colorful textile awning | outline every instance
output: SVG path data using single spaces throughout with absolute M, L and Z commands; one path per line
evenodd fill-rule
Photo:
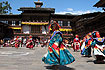
M 58 30 L 63 31 L 72 31 L 72 29 L 63 29 L 61 28 Z M 50 30 L 52 30 L 51 27 Z
M 20 24 L 32 25 L 48 25 L 48 22 L 44 23 L 46 22 L 23 22 Z
M 8 28 L 17 29 L 21 29 L 21 27 L 10 27 Z
M 72 29 L 60 29 L 60 31 L 72 31 Z

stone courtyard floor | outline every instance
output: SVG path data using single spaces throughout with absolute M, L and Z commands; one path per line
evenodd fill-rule
M 47 48 L 35 47 L 34 49 L 30 49 L 23 47 L 21 47 L 17 49 L 13 47 L 2 47 L 4 48 L 0 48 L 0 70 L 52 70 L 50 65 L 45 64 L 42 62 L 42 58 L 45 53 L 47 52 Z M 65 66 L 59 66 L 59 69 L 62 70 L 105 70 L 105 64 L 95 64 L 94 61 L 95 59 L 93 57 L 87 58 L 89 57 L 82 57 L 80 53 L 81 52 L 73 52 L 72 48 L 70 49 L 68 49 L 75 58 L 77 60 L 73 63 Z

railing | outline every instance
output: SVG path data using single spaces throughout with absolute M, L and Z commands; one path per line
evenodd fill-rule
M 61 28 L 64 28 L 71 29 L 71 26 L 61 26 Z
M 44 35 L 46 34 L 38 33 L 15 33 L 13 34 L 25 35 Z
M 42 34 L 41 32 L 39 33 L 26 33 L 16 32 L 13 34 L 30 34 L 41 35 L 52 35 L 50 34 Z M 62 34 L 68 36 L 73 36 L 70 34 Z
M 31 31 L 31 33 L 42 33 L 39 31 Z
M 22 27 L 19 25 L 10 25 L 10 27 Z

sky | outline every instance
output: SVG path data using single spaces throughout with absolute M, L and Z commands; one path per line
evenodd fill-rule
M 61 14 L 70 13 L 74 15 L 79 15 L 88 13 L 99 12 L 103 12 L 102 8 L 97 8 L 92 6 L 94 5 L 100 0 L 39 0 L 43 2 L 43 6 L 41 7 L 46 8 L 55 8 L 55 14 Z M 12 8 L 12 13 L 15 14 L 21 14 L 21 11 L 16 10 L 19 9 L 21 7 L 35 7 L 34 1 L 39 1 L 37 0 L 0 0 L 0 2 L 4 1 L 8 1 L 10 4 Z

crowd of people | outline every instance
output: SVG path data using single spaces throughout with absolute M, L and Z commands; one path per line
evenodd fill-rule
M 5 39 L 7 40 L 3 39 L 3 41 L 1 38 L 0 43 L 0 47 L 13 47 L 17 48 L 22 47 L 31 48 L 29 49 L 36 47 L 48 47 L 48 46 L 50 39 L 46 38 L 48 39 L 43 38 L 39 39 L 40 38 L 34 38 L 31 36 L 26 36 L 28 37 L 22 36 L 16 36 L 12 39 Z M 69 44 L 69 40 L 68 39 L 64 39 L 63 42 L 64 43 L 66 47 L 70 47 L 72 45 Z
M 77 34 L 75 39 L 74 37 L 74 40 L 72 46 L 74 50 L 75 51 L 79 50 L 80 47 L 81 55 L 87 57 L 92 57 L 91 53 L 93 52 L 93 56 L 94 56 L 96 60 L 94 61 L 97 63 L 104 63 L 105 57 L 105 37 L 101 37 L 99 32 L 97 31 L 92 31 L 94 32 L 90 32 L 87 34 L 86 35 L 83 39 L 84 40 L 79 40 L 79 38 Z
M 7 40 L 3 39 L 5 40 L 0 40 L 0 47 L 16 47 L 14 48 L 24 47 L 32 49 L 35 47 L 47 47 L 48 45 L 49 39 L 43 39 L 45 38 L 38 39 L 40 38 L 34 38 L 31 36 L 26 36 L 28 37 L 22 36 L 16 36 L 12 39 Z

